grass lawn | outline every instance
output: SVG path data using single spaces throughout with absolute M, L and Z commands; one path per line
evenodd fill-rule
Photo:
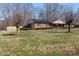
M 21 30 L 21 34 L 17 37 L 16 35 L 3 35 L 3 34 L 2 30 L 0 33 L 0 55 L 10 55 L 17 56 L 15 55 L 20 56 L 56 56 L 71 55 L 79 55 L 79 28 L 74 28 L 76 29 L 72 29 L 71 32 L 72 33 L 67 33 L 67 29 L 52 29 L 38 30 Z

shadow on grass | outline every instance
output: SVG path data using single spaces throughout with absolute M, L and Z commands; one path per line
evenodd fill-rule
M 63 29 L 60 30 L 56 29 L 52 30 L 54 29 L 46 31 L 44 32 L 51 33 L 73 33 L 73 31 L 70 31 L 70 32 L 67 30 L 61 30 Z
M 47 33 L 74 33 L 72 32 L 64 31 L 60 32 L 62 31 L 47 31 Z
M 4 36 L 15 36 L 15 34 L 1 34 Z

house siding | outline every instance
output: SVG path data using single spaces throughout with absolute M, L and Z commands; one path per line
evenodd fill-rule
M 33 25 L 32 23 L 32 28 L 35 29 L 41 29 L 50 28 L 50 25 L 49 24 L 39 23 L 34 23 Z

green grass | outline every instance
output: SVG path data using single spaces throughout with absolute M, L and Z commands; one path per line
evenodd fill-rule
M 56 56 L 71 55 L 79 55 L 78 50 L 79 52 L 79 46 L 78 48 L 79 44 L 79 28 L 74 28 L 74 30 L 73 28 L 69 34 L 67 31 L 67 29 L 52 29 L 38 30 L 24 30 L 22 31 L 21 29 L 21 33 L 18 37 L 15 35 L 3 35 L 3 32 L 0 32 L 0 55 L 10 55 L 17 56 L 15 55 L 20 56 Z

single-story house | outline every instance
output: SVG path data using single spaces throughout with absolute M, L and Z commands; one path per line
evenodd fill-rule
M 49 22 L 46 20 L 32 20 L 34 21 L 30 21 L 26 26 L 25 24 L 24 28 L 35 29 L 43 29 L 50 28 L 50 22 Z
M 63 28 L 65 24 L 65 22 L 61 20 L 55 20 L 57 21 L 53 21 L 52 24 L 54 28 Z
M 50 27 L 56 28 L 60 27 L 60 28 L 64 27 L 65 23 L 65 22 L 61 20 L 57 20 L 52 22 L 50 22 L 47 20 L 34 20 L 30 21 L 26 26 L 25 24 L 24 28 L 35 29 L 41 29 L 52 28 Z
M 73 27 L 79 27 L 79 22 L 75 22 L 74 24 L 73 22 Z
M 75 26 L 73 27 L 79 27 L 79 19 L 75 19 L 72 24 Z

